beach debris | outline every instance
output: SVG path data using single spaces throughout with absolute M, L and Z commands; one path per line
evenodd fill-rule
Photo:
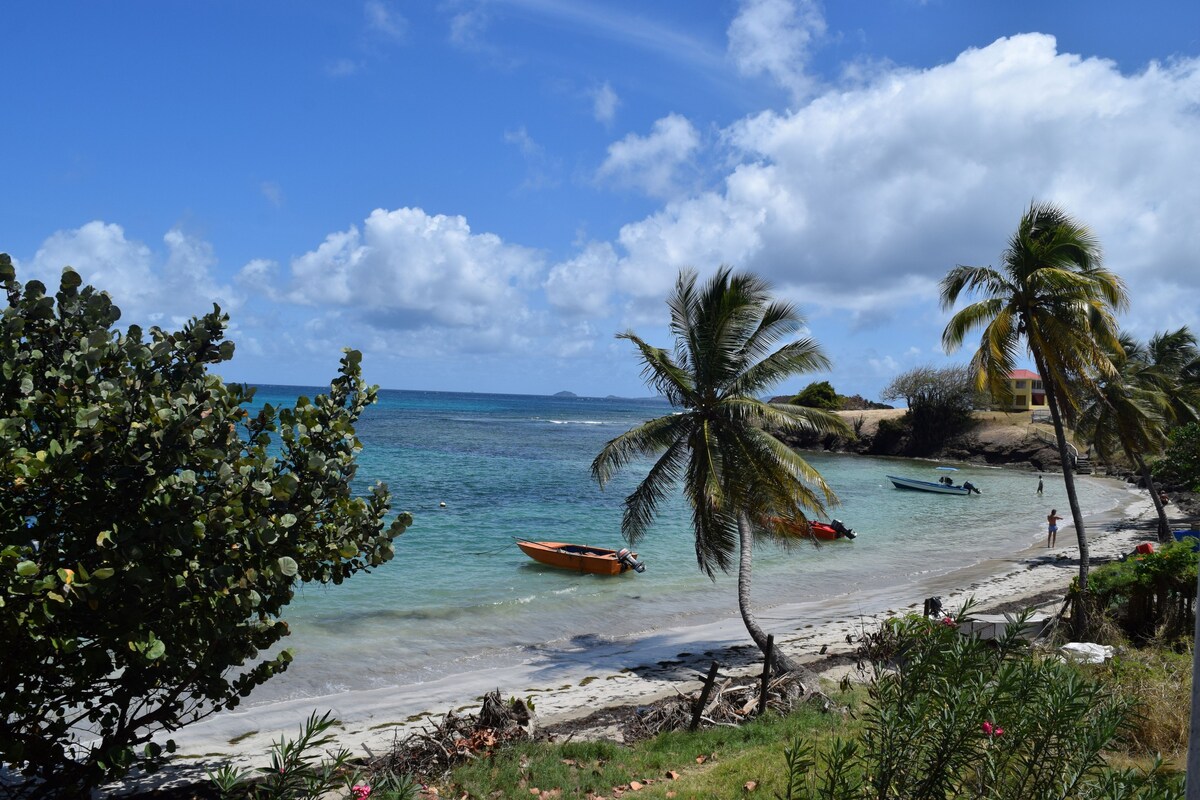
M 515 697 L 505 702 L 497 689 L 484 695 L 479 715 L 461 715 L 449 710 L 445 716 L 402 739 L 398 737 L 393 743 L 391 751 L 372 760 L 372 768 L 390 770 L 398 774 L 411 774 L 427 779 L 442 779 L 454 765 L 483 756 L 489 756 L 500 746 L 511 742 L 533 739 L 536 728 L 536 721 L 531 708 L 524 700 Z
M 1079 663 L 1104 663 L 1112 658 L 1114 651 L 1112 646 L 1083 642 L 1073 642 L 1062 645 L 1058 650 L 1067 660 Z
M 698 706 L 700 723 L 703 727 L 722 726 L 735 727 L 757 716 L 760 710 L 761 685 L 759 676 L 748 675 L 740 678 L 717 678 L 703 704 L 699 706 L 702 692 L 681 693 L 658 701 L 648 706 L 639 706 L 622 731 L 624 741 L 629 742 L 651 738 L 664 731 L 688 730 Z M 811 696 L 799 676 L 793 673 L 785 673 L 767 681 L 766 707 L 782 714 L 788 713 Z

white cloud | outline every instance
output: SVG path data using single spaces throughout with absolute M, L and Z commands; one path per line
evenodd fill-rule
M 346 58 L 340 58 L 328 63 L 325 68 L 327 74 L 334 78 L 348 77 L 355 74 L 363 67 L 363 63 Z
M 260 190 L 263 195 L 274 207 L 278 208 L 282 206 L 284 198 L 282 189 L 278 183 L 273 181 L 265 181 L 260 184 Z
M 1111 61 L 1057 53 L 1053 37 L 1031 33 L 1001 40 L 929 70 L 892 70 L 862 87 L 826 93 L 794 112 L 757 114 L 727 129 L 724 140 L 743 162 L 731 171 L 723 188 L 671 203 L 652 216 L 621 229 L 620 289 L 638 298 L 663 296 L 681 265 L 708 270 L 723 262 L 761 273 L 779 285 L 803 289 L 807 301 L 850 307 L 868 325 L 870 316 L 918 306 L 930 325 L 938 323 L 934 283 L 955 263 L 993 264 L 1031 198 L 1059 203 L 1092 227 L 1105 246 L 1110 266 L 1131 281 L 1157 280 L 1178 290 L 1193 283 L 1178 272 L 1200 249 L 1200 230 L 1192 222 L 1200 204 L 1200 134 L 1200 61 L 1186 60 L 1125 76 Z
M 700 137 L 693 125 L 683 116 L 673 113 L 656 121 L 650 134 L 644 137 L 632 133 L 608 146 L 608 156 L 597 172 L 599 178 L 624 186 L 635 187 L 653 196 L 666 197 L 678 191 L 677 182 L 681 168 L 688 163 L 700 146 Z
M 79 272 L 84 282 L 108 292 L 122 312 L 122 324 L 156 324 L 166 327 L 179 326 L 190 317 L 209 312 L 214 302 L 225 310 L 233 310 L 241 306 L 242 296 L 229 286 L 217 284 L 211 273 L 216 261 L 210 245 L 175 228 L 162 238 L 166 247 L 165 259 L 159 256 L 143 243 L 127 239 L 121 226 L 94 220 L 76 229 L 56 232 L 44 242 L 28 265 L 29 272 L 43 281 L 51 291 L 56 291 L 62 268 L 69 265 Z
M 620 103 L 620 99 L 609 83 L 605 83 L 595 88 L 592 93 L 593 109 L 593 116 L 599 122 L 605 125 L 611 124 L 615 118 L 616 111 Z
M 575 258 L 555 265 L 550 271 L 545 288 L 547 299 L 560 310 L 569 313 L 577 313 L 593 317 L 603 316 L 609 312 L 609 300 L 618 259 L 613 247 L 607 243 L 592 242 Z
M 375 327 L 409 329 L 433 325 L 470 328 L 483 333 L 499 322 L 502 329 L 525 307 L 524 293 L 534 286 L 543 261 L 535 251 L 506 243 L 492 233 L 473 234 L 462 216 L 427 215 L 422 209 L 404 208 L 392 211 L 377 209 L 364 222 L 361 233 L 357 227 L 328 235 L 317 248 L 291 261 L 287 298 L 292 302 L 328 308 L 350 307 Z
M 403 41 L 407 33 L 408 24 L 404 16 L 396 11 L 384 0 L 368 0 L 364 5 L 364 12 L 369 30 L 383 37 L 396 41 Z
M 814 0 L 743 0 L 740 10 L 728 28 L 729 54 L 740 71 L 747 75 L 767 75 L 798 99 L 811 93 L 814 81 L 806 71 L 812 45 L 826 33 L 825 20 Z

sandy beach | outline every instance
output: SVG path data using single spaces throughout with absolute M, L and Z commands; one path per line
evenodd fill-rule
M 355 751 L 380 752 L 422 724 L 449 711 L 475 712 L 484 693 L 497 688 L 503 696 L 523 697 L 534 701 L 539 725 L 545 727 L 582 718 L 606 708 L 646 702 L 692 687 L 714 659 L 729 673 L 760 668 L 760 656 L 749 640 L 734 608 L 730 617 L 685 629 L 660 631 L 648 637 L 602 638 L 582 632 L 565 646 L 540 650 L 526 664 L 500 669 L 485 669 L 422 684 L 312 698 L 227 712 L 189 726 L 173 736 L 180 748 L 167 782 L 194 779 L 215 765 L 232 761 L 244 766 L 262 764 L 268 747 L 282 735 L 294 736 L 301 722 L 313 711 L 331 711 L 340 721 L 338 743 Z M 948 611 L 956 610 L 972 597 L 979 612 L 1038 606 L 1055 613 L 1078 567 L 1074 530 L 1063 524 L 1056 549 L 1039 546 L 912 584 L 906 602 L 860 594 L 817 608 L 802 606 L 769 606 L 758 598 L 759 618 L 764 628 L 776 636 L 777 645 L 834 681 L 845 673 L 853 646 L 848 640 L 890 616 L 921 610 L 924 598 L 939 595 Z M 1131 501 L 1119 509 L 1085 519 L 1093 565 L 1122 556 L 1142 541 L 1154 541 L 1154 511 L 1149 499 L 1131 493 Z M 594 730 L 575 735 L 603 735 L 614 732 L 598 722 Z

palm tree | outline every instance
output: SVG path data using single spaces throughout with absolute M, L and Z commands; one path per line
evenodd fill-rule
M 1033 203 L 1023 216 L 1004 253 L 1001 268 L 957 265 L 940 281 L 942 308 L 951 309 L 964 291 L 981 298 L 953 314 L 943 333 L 943 346 L 949 351 L 959 347 L 970 330 L 983 327 L 980 345 L 972 360 L 981 387 L 1002 398 L 1008 395 L 1006 378 L 1015 367 L 1022 343 L 1033 359 L 1041 377 L 1054 426 L 1068 500 L 1076 530 L 1080 555 L 1079 590 L 1086 593 L 1089 567 L 1087 543 L 1068 453 L 1063 421 L 1074 422 L 1080 394 L 1069 390 L 1074 385 L 1095 389 L 1095 376 L 1113 376 L 1115 369 L 1107 354 L 1119 348 L 1113 314 L 1128 304 L 1122 279 L 1102 266 L 1099 244 L 1090 231 L 1053 204 Z M 1086 610 L 1080 607 L 1081 626 L 1086 624 Z
M 694 270 L 681 271 L 669 302 L 674 353 L 649 345 L 632 332 L 617 334 L 637 346 L 647 384 L 683 411 L 651 420 L 607 442 L 592 464 L 592 475 L 602 488 L 615 473 L 638 457 L 657 457 L 646 476 L 624 502 L 622 532 L 631 546 L 644 536 L 669 490 L 680 482 L 692 512 L 698 567 L 713 579 L 717 570 L 728 572 L 738 552 L 738 602 L 742 619 L 755 644 L 766 652 L 767 638 L 750 610 L 752 550 L 755 535 L 787 540 L 789 528 L 807 531 L 806 512 L 820 514 L 838 499 L 819 473 L 771 432 L 802 430 L 845 433 L 847 428 L 838 416 L 818 409 L 766 403 L 758 399 L 769 387 L 792 375 L 828 368 L 829 362 L 815 342 L 806 337 L 771 351 L 780 339 L 795 332 L 803 322 L 792 304 L 771 301 L 768 284 L 754 275 L 733 274 L 724 266 L 699 290 Z M 798 665 L 775 650 L 772 657 L 773 670 L 794 671 Z M 791 525 L 772 524 L 771 520 L 796 521 Z
M 1148 349 L 1126 333 L 1119 337 L 1120 349 L 1109 354 L 1118 371 L 1114 376 L 1098 381 L 1098 391 L 1082 404 L 1076 429 L 1094 447 L 1101 458 L 1110 462 L 1119 449 L 1140 474 L 1155 506 L 1159 522 L 1158 539 L 1162 541 L 1170 540 L 1170 531 L 1165 509 L 1157 492 L 1144 455 L 1160 451 L 1166 442 L 1166 425 L 1175 412 L 1170 390 L 1172 381 L 1170 374 L 1151 363 Z

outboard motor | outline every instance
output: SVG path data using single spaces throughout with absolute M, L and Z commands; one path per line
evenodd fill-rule
M 838 519 L 832 519 L 829 526 L 834 530 L 838 537 L 842 537 L 850 539 L 856 538 L 856 535 L 853 530 L 848 528 Z
M 621 548 L 616 555 L 618 561 L 638 573 L 644 572 L 646 568 L 644 564 L 637 559 L 635 554 L 626 548 Z

